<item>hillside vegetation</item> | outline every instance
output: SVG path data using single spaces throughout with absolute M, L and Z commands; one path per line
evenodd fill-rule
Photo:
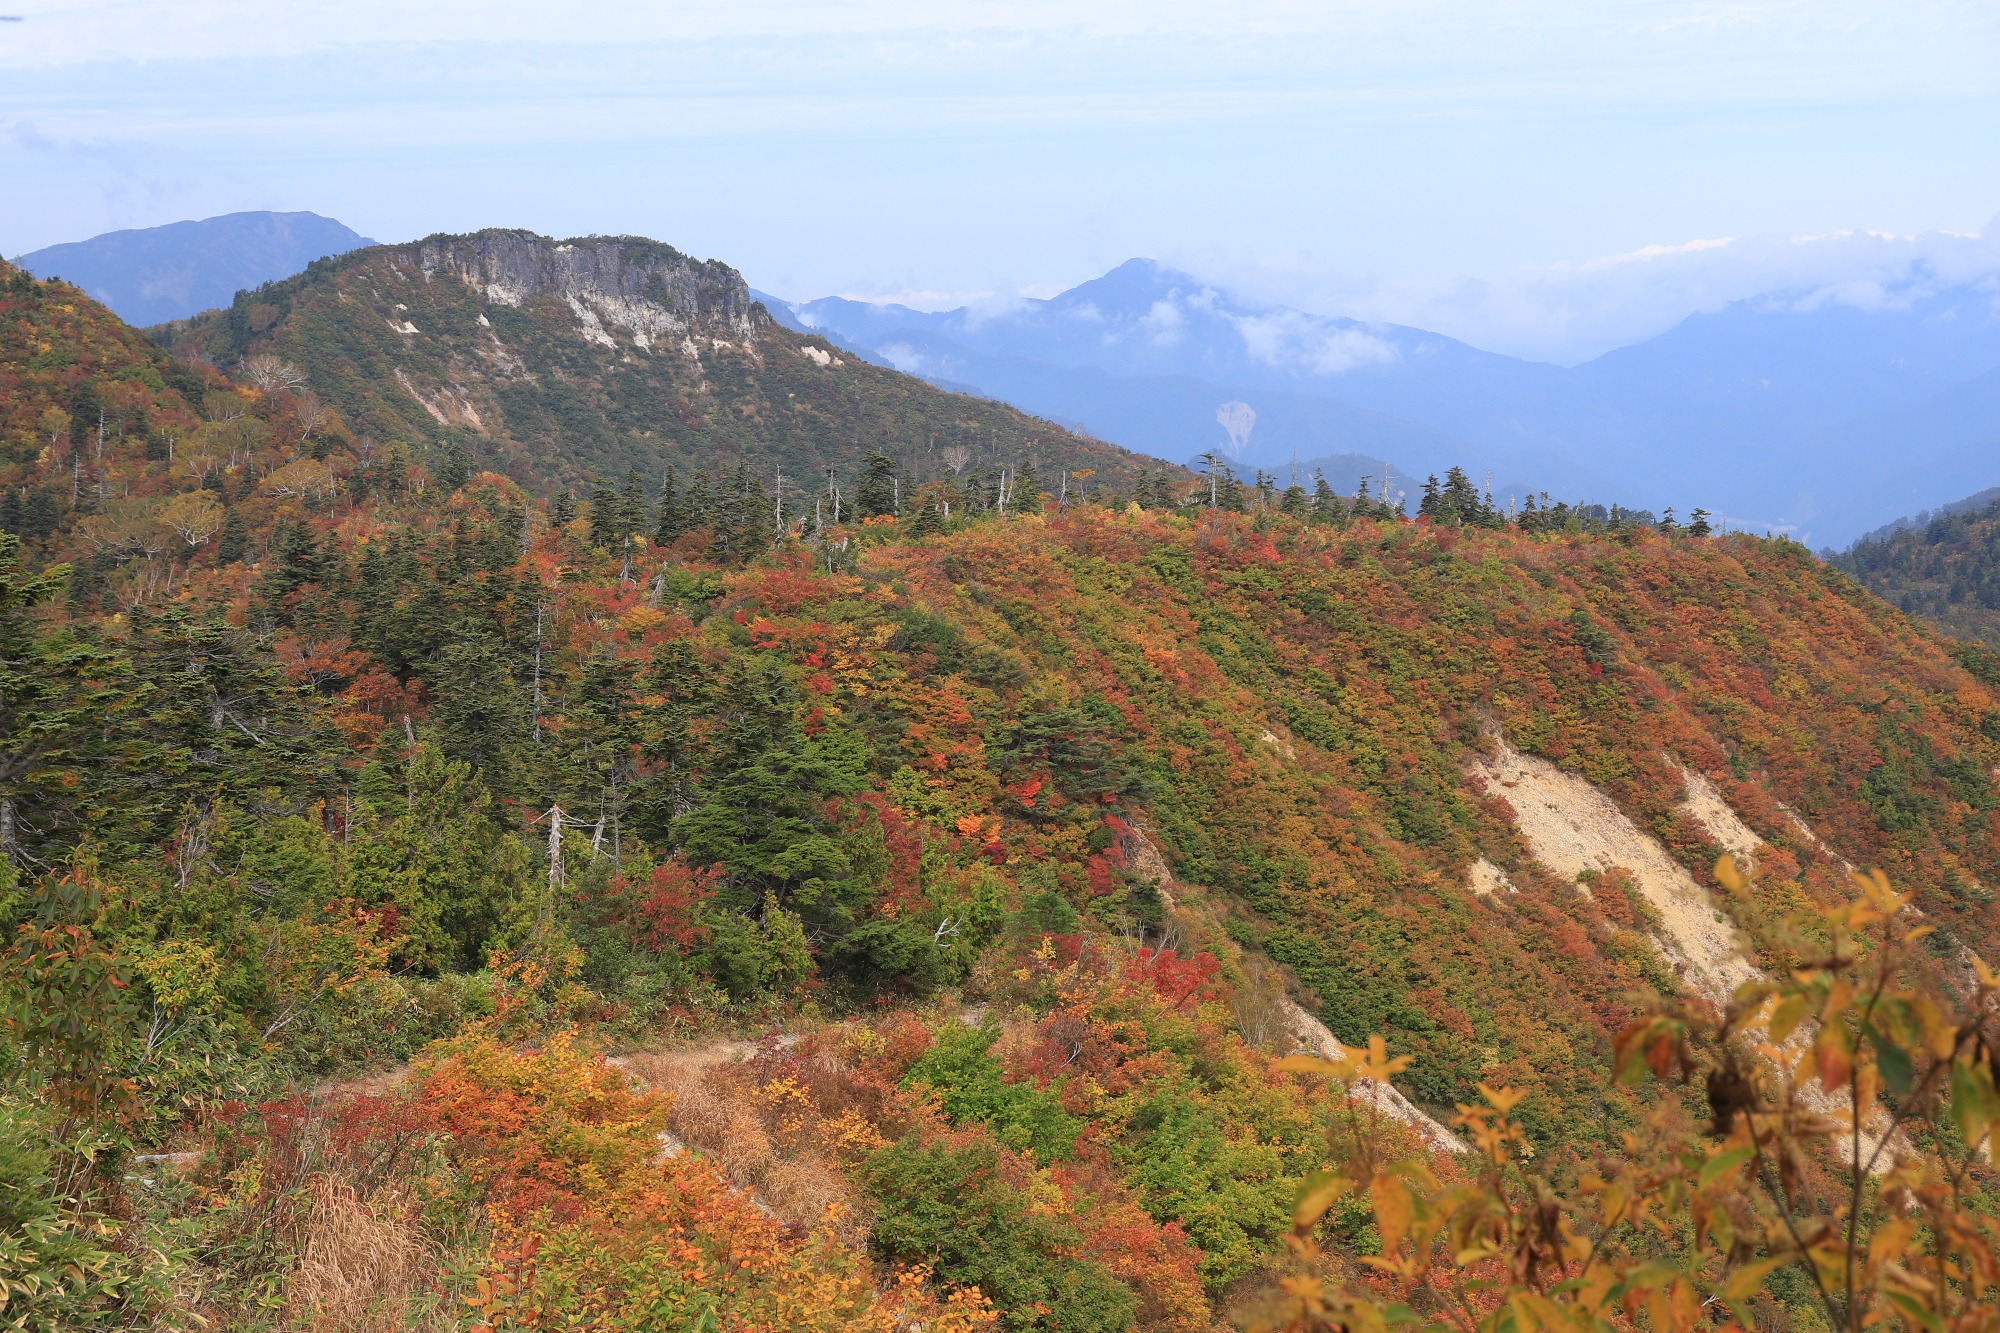
M 1834 563 L 1854 575 L 1875 593 L 1908 614 L 1931 621 L 1948 634 L 2000 650 L 2000 500 L 1941 514 L 1920 525 L 1870 536 L 1834 558 Z
M 1048 480 L 1085 468 L 1126 487 L 1146 461 L 987 400 L 959 396 L 863 361 L 772 321 L 733 269 L 642 238 L 581 238 L 560 242 L 523 232 L 492 231 L 365 249 L 315 263 L 299 276 L 239 294 L 233 305 L 155 331 L 170 349 L 230 369 L 263 354 L 296 368 L 302 383 L 356 437 L 410 443 L 430 463 L 455 443 L 479 466 L 552 485 L 618 481 L 634 468 L 651 488 L 666 466 L 717 473 L 743 465 L 771 485 L 782 468 L 791 502 L 809 507 L 829 468 L 851 470 L 868 451 L 884 452 L 919 479 L 971 468 L 976 476 L 1030 457 Z
M 913 476 L 884 454 L 844 477 L 854 509 L 797 527 L 714 491 L 540 495 L 449 450 L 431 468 L 316 417 L 301 385 L 177 371 L 51 286 L 13 280 L 4 313 L 38 402 L 145 383 L 102 448 L 64 432 L 17 477 L 102 476 L 26 537 L 0 536 L 0 904 L 11 940 L 0 966 L 0 1309 L 23 1327 L 1208 1329 L 1229 1326 L 1604 1327 L 1643 1307 L 1651 1327 L 1854 1325 L 1912 1270 L 1914 1202 L 1968 1255 L 1987 1204 L 1988 997 L 1976 959 L 1995 956 L 2000 694 L 1943 641 L 1794 545 L 1538 511 L 1511 526 L 1454 475 L 1414 521 L 1365 501 L 1106 470 L 1065 495 L 1010 465 L 1010 500 L 970 475 Z M 1964 1163 L 1943 1195 L 1913 1165 L 1878 1188 L 1812 1143 L 1840 1122 L 1747 1056 L 1746 1023 L 1782 1046 L 1810 1000 L 1817 1095 L 1856 1097 L 1848 1125 Z M 1846 864 L 1885 867 L 1918 913 L 1863 939 L 1884 980 L 1863 1014 L 1848 972 L 1886 888 L 1857 889 Z M 1783 1157 L 1783 1217 L 1757 1193 L 1763 1150 Z M 1949 1280 L 1990 1311 L 1990 1263 Z M 1842 1216 L 1860 1228 L 1865 1267 L 1836 1242 Z

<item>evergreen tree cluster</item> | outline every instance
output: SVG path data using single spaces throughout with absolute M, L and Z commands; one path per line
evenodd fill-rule
M 1846 552 L 1831 557 L 1831 562 L 1855 577 L 1876 594 L 1907 613 L 1932 619 L 1954 634 L 2000 649 L 2000 500 L 1991 504 L 1945 514 L 1924 523 L 1858 542 Z
M 1461 468 L 1454 466 L 1449 469 L 1442 487 L 1434 473 L 1426 480 L 1418 513 L 1439 526 L 1498 528 L 1505 525 L 1504 516 L 1494 507 L 1490 493 L 1482 497 Z

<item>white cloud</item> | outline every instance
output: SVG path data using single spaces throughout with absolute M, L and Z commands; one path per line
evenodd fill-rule
M 1243 270 L 1238 287 L 1260 298 L 1376 322 L 1404 324 L 1439 332 L 1487 350 L 1570 365 L 1656 335 L 1693 314 L 1768 295 L 1804 311 L 1834 304 L 1872 311 L 1903 308 L 1934 290 L 1991 281 L 2000 300 L 2000 217 L 1981 233 L 1930 231 L 1914 235 L 1855 230 L 1814 235 L 1719 238 L 1648 246 L 1619 254 L 1504 271 L 1496 275 L 1440 283 L 1359 281 L 1297 269 Z M 1285 345 L 1273 334 L 1267 345 Z
M 1179 307 L 1170 298 L 1154 302 L 1140 323 L 1150 336 L 1150 341 L 1159 346 L 1169 346 L 1179 342 L 1185 334 L 1186 320 Z
M 840 299 L 875 305 L 898 305 L 918 311 L 942 311 L 992 301 L 994 294 L 986 290 L 956 291 L 929 289 L 917 289 L 894 292 L 874 292 L 868 293 L 852 291 L 837 293 Z M 812 296 L 801 299 L 817 299 Z
M 927 358 L 910 344 L 903 342 L 899 342 L 875 349 L 897 371 L 907 374 L 919 374 L 926 363 Z
M 1332 327 L 1324 320 L 1291 309 L 1234 318 L 1234 323 L 1250 356 L 1271 366 L 1323 375 L 1339 375 L 1362 366 L 1387 363 L 1397 358 L 1397 350 L 1391 343 L 1359 329 Z

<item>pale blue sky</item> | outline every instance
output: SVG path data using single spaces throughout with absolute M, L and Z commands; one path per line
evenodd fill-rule
M 1305 308 L 1422 323 L 1503 350 L 1571 359 L 1764 283 L 1763 273 L 1835 281 L 1918 260 L 1988 264 L 2000 205 L 2000 5 L 1991 0 L 1555 3 L 1526 0 L 1417 0 L 1411 3 L 907 3 L 901 0 L 574 4 L 401 0 L 0 0 L 27 20 L 0 28 L 0 252 L 12 254 L 109 230 L 250 208 L 313 209 L 384 240 L 489 225 L 647 234 L 741 267 L 755 284 L 787 296 L 927 294 L 931 303 L 1050 292 L 1142 254 Z M 1797 239 L 1873 229 L 1913 239 Z

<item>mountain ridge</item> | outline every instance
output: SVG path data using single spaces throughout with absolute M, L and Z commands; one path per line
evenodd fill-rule
M 231 367 L 261 354 L 280 358 L 355 431 L 441 451 L 455 446 L 513 475 L 553 484 L 601 483 L 633 468 L 656 478 L 669 463 L 685 471 L 741 466 L 788 472 L 795 491 L 809 494 L 827 467 L 848 468 L 876 449 L 914 470 L 943 471 L 938 450 L 962 447 L 980 468 L 1010 466 L 1031 455 L 1043 469 L 1095 469 L 1123 481 L 1156 464 L 994 402 L 953 394 L 847 355 L 816 334 L 798 334 L 771 319 L 735 270 L 719 261 L 698 261 L 663 243 L 637 237 L 546 238 L 521 230 L 491 229 L 357 251 L 316 262 L 300 275 L 238 295 L 229 308 L 156 328 L 153 336 L 176 353 Z

